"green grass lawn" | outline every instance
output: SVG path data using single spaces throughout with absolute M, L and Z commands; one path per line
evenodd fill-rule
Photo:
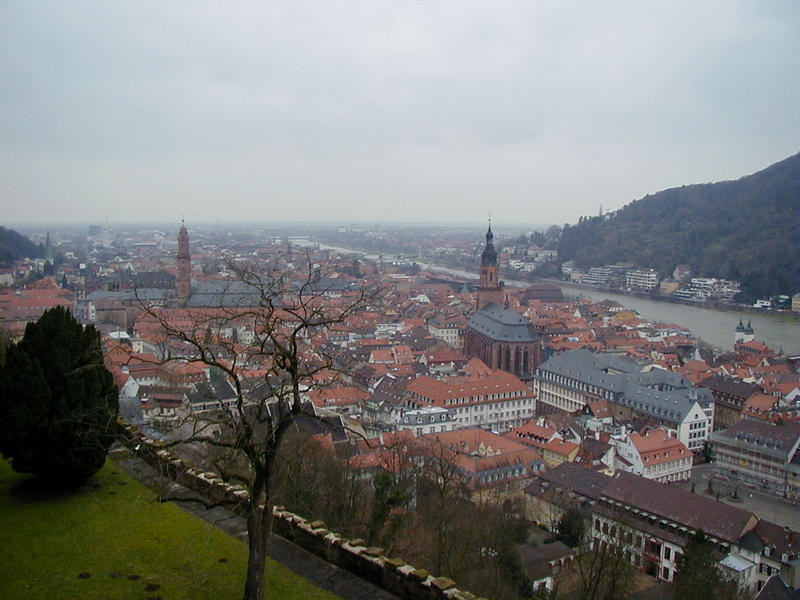
M 247 554 L 245 545 L 172 504 L 158 503 L 154 493 L 134 480 L 111 460 L 85 485 L 76 491 L 54 494 L 41 489 L 31 476 L 16 474 L 5 461 L 0 460 L 0 598 L 20 600 L 37 599 L 126 599 L 145 600 L 149 598 L 211 600 L 239 598 L 243 591 Z M 311 584 L 275 562 L 267 560 L 266 595 L 272 598 L 333 599 L 337 597 Z

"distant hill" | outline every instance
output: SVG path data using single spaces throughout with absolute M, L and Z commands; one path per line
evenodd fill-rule
M 577 266 L 585 268 L 620 262 L 633 262 L 640 266 L 656 268 L 663 277 L 670 276 L 676 264 L 688 264 L 696 276 L 719 277 L 741 281 L 743 292 L 738 300 L 749 302 L 756 298 L 780 294 L 793 294 L 798 291 L 800 276 L 798 253 L 800 230 L 798 203 L 800 196 L 800 153 L 753 174 L 731 181 L 686 186 L 664 190 L 633 202 L 609 215 L 583 218 L 574 226 L 565 227 L 559 245 L 559 257 L 565 260 L 574 259 Z
M 26 257 L 37 258 L 42 256 L 42 248 L 14 230 L 0 226 L 0 266 L 9 266 L 15 261 L 21 258 Z

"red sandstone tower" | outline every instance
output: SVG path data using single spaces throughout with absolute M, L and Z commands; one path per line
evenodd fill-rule
M 190 266 L 189 237 L 182 220 L 182 225 L 179 231 L 178 240 L 177 269 L 176 286 L 177 300 L 180 305 L 186 305 L 191 291 Z
M 493 245 L 493 235 L 490 224 L 486 234 L 486 245 L 481 256 L 480 277 L 476 297 L 476 309 L 480 310 L 490 302 L 494 302 L 501 305 L 504 303 L 504 291 L 502 288 L 502 284 L 499 279 L 499 271 L 497 263 L 497 253 Z

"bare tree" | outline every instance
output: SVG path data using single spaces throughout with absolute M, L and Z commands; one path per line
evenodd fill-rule
M 471 515 L 471 505 L 468 491 L 464 483 L 461 470 L 456 463 L 457 451 L 442 444 L 437 438 L 424 438 L 424 464 L 420 486 L 418 507 L 430 536 L 429 553 L 429 563 L 435 573 L 455 578 L 471 549 L 464 539 L 458 540 L 453 538 L 460 521 L 465 515 L 469 515 L 465 524 L 467 530 L 477 525 Z M 471 537 L 467 531 L 467 538 Z
M 282 445 L 272 487 L 274 502 L 309 519 L 324 521 L 327 526 L 338 533 L 350 537 L 364 537 L 368 515 L 364 508 L 370 501 L 369 486 L 358 470 L 350 465 L 350 444 L 345 443 L 336 448 L 330 435 L 290 430 Z
M 576 563 L 581 600 L 624 600 L 633 593 L 635 572 L 631 562 L 633 546 L 633 532 L 623 525 L 615 524 L 604 524 L 602 530 L 591 533 L 592 529 L 587 526 L 581 553 Z
M 377 290 L 364 287 L 330 295 L 316 266 L 309 259 L 302 275 L 291 274 L 275 265 L 265 268 L 228 260 L 226 270 L 231 277 L 212 302 L 213 308 L 162 308 L 143 305 L 143 315 L 138 325 L 149 332 L 159 344 L 161 365 L 173 362 L 202 363 L 218 373 L 232 389 L 231 399 L 210 407 L 206 405 L 200 415 L 188 412 L 174 430 L 171 444 L 188 443 L 218 448 L 241 467 L 230 472 L 239 471 L 248 492 L 246 514 L 249 553 L 244 600 L 261 600 L 264 596 L 264 574 L 267 542 L 271 524 L 271 486 L 283 439 L 300 418 L 317 418 L 305 395 L 309 388 L 319 385 L 317 379 L 320 374 L 335 368 L 333 357 L 310 344 L 311 337 L 329 326 L 345 322 L 349 317 L 378 300 Z M 243 341 L 242 330 L 252 333 L 252 341 Z

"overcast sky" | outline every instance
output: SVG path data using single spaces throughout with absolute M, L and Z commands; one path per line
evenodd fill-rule
M 0 3 L 0 223 L 134 221 L 268 221 L 293 220 L 484 222 L 490 213 L 497 223 L 573 223 L 582 215 L 618 208 L 653 191 L 684 184 L 738 178 L 800 151 L 800 2 L 770 1 L 464 1 L 176 2 L 46 2 L 6 0 Z

